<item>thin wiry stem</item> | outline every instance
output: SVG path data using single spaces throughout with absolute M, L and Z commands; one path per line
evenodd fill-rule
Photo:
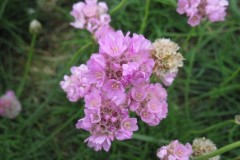
M 123 7 L 123 5 L 128 1 L 126 0 L 122 0 L 119 4 L 110 11 L 110 15 L 112 16 L 114 14 Z
M 231 124 L 235 124 L 235 121 L 233 120 L 226 120 L 228 121 L 221 122 L 213 125 L 204 129 L 200 130 L 194 130 L 190 131 L 190 133 L 195 134 L 200 134 L 208 132 L 214 129 L 220 128 L 226 125 Z
M 36 33 L 32 35 L 32 38 L 29 52 L 28 53 L 27 63 L 26 64 L 24 73 L 23 78 L 21 81 L 16 94 L 17 94 L 18 97 L 20 97 L 22 93 L 22 92 L 24 89 L 28 74 L 31 64 L 32 60 L 32 56 L 33 56 L 34 49 L 36 42 L 37 37 L 37 33 Z
M 144 19 L 143 19 L 140 30 L 140 34 L 143 34 L 146 26 L 149 13 L 150 1 L 151 0 L 146 0 L 145 11 Z

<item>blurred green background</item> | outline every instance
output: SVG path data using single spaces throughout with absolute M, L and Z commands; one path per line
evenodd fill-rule
M 88 148 L 84 141 L 88 136 L 88 132 L 75 129 L 75 124 L 79 118 L 83 117 L 84 102 L 70 103 L 58 85 L 64 74 L 69 74 L 69 67 L 85 63 L 92 53 L 97 52 L 98 48 L 87 31 L 73 28 L 69 24 L 73 19 L 69 13 L 76 0 L 0 0 L 0 93 L 4 94 L 7 89 L 17 90 L 22 82 L 32 37 L 29 31 L 30 20 L 37 19 L 42 23 L 43 29 L 41 33 L 37 38 L 30 69 L 26 80 L 26 84 L 19 98 L 22 104 L 23 110 L 15 120 L 0 118 L 0 160 L 19 160 L 38 159 L 51 160 L 56 159 L 63 160 L 90 160 L 94 159 L 105 160 L 150 160 L 157 159 L 156 154 L 157 149 L 171 140 L 178 139 L 183 143 L 190 142 L 197 137 L 205 137 L 211 139 L 219 148 L 240 139 L 240 127 L 232 123 L 224 123 L 228 120 L 233 119 L 235 115 L 240 113 L 240 5 L 240 0 L 230 0 L 226 21 L 217 23 L 203 22 L 198 27 L 192 28 L 187 24 L 187 18 L 176 13 L 176 0 L 150 0 L 149 12 L 144 12 L 147 6 L 145 0 L 128 0 L 123 7 L 112 16 L 111 24 L 114 28 L 133 33 L 143 33 L 145 37 L 153 41 L 158 38 L 169 38 L 181 45 L 181 52 L 185 59 L 184 66 L 180 71 L 173 85 L 167 89 L 168 93 L 169 112 L 167 118 L 155 127 L 150 127 L 139 120 L 139 130 L 134 135 L 133 140 L 121 141 L 114 141 L 108 154 L 104 151 L 96 152 Z M 239 159 L 240 149 L 234 149 L 222 155 L 222 159 Z M 119 4 L 121 0 L 106 0 L 110 10 Z M 215 124 L 215 128 L 207 128 Z

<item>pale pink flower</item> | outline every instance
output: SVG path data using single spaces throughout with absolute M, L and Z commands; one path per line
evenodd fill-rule
M 114 29 L 109 25 L 103 25 L 101 26 L 97 29 L 95 33 L 95 37 L 97 40 L 98 42 L 99 40 L 100 39 L 106 35 L 111 32 L 114 32 Z
M 179 14 L 183 14 L 187 12 L 186 11 L 189 7 L 190 3 L 189 5 L 189 0 L 179 0 L 178 3 L 177 11 Z
M 88 80 L 85 76 L 85 75 L 88 71 L 88 70 L 87 66 L 82 64 L 78 67 L 72 67 L 71 70 L 71 74 L 73 74 L 69 76 L 65 75 L 64 78 L 64 80 L 60 82 L 61 87 L 67 94 L 68 99 L 73 102 L 75 102 L 86 95 L 86 94 L 89 90 L 90 86 Z
M 158 158 L 160 158 L 162 160 L 189 160 L 190 157 L 192 153 L 192 146 L 188 143 L 185 145 L 182 144 L 177 141 L 179 140 L 173 140 L 169 145 L 165 146 L 162 147 L 158 149 L 157 154 Z
M 196 14 L 194 15 L 190 17 L 189 16 L 188 23 L 189 24 L 192 26 L 196 26 L 199 25 L 201 20 L 201 16 Z
M 6 92 L 6 94 L 1 97 L 0 98 L 0 116 L 6 117 L 7 118 L 12 119 L 18 116 L 18 115 L 22 109 L 21 105 L 19 101 L 15 95 L 13 91 L 10 90 Z
M 85 0 L 85 2 L 79 2 L 73 5 L 73 10 L 71 11 L 71 15 L 74 17 L 75 21 L 71 23 L 72 26 L 76 28 L 82 29 L 86 29 L 93 34 L 97 41 L 101 36 L 100 30 L 103 31 L 101 28 L 104 26 L 109 26 L 111 19 L 110 15 L 106 12 L 108 12 L 108 8 L 106 3 L 104 2 L 97 2 L 97 0 Z
M 229 5 L 227 0 L 207 0 L 206 13 L 206 14 L 208 18 L 211 22 L 223 21 L 225 20 L 226 12 L 226 7 Z
M 223 21 L 225 20 L 226 13 L 226 9 L 228 5 L 229 5 L 227 0 L 178 0 L 177 12 L 180 14 L 182 14 L 187 13 L 185 14 L 189 17 L 188 22 L 191 26 L 195 26 L 199 25 L 202 20 L 202 19 L 207 18 L 212 22 Z
M 118 57 L 122 55 L 127 48 L 127 45 L 125 43 L 125 38 L 122 32 L 120 31 L 116 31 L 118 32 L 111 32 L 104 37 L 105 38 L 100 39 L 99 43 L 100 45 L 100 53 L 104 53 L 110 56 L 111 57 Z
M 165 77 L 162 78 L 162 81 L 165 86 L 169 86 L 172 85 L 173 82 L 176 77 L 176 74 L 178 73 L 168 73 L 170 74 L 166 74 Z

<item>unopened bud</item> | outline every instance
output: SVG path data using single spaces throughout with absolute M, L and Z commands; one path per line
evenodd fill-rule
M 41 24 L 38 20 L 35 19 L 30 22 L 29 30 L 31 34 L 36 34 L 40 33 L 42 29 L 42 25 Z

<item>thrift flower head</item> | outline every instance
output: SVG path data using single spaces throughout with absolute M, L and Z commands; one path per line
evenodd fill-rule
M 178 68 L 183 66 L 183 61 L 184 59 L 182 55 L 178 51 L 180 47 L 175 43 L 170 40 L 171 39 L 167 39 L 161 38 L 163 39 L 158 39 L 153 43 L 154 49 L 152 53 L 152 55 L 155 60 L 155 64 L 153 72 L 157 77 L 161 79 L 163 83 L 167 86 L 171 85 L 178 71 Z
M 217 148 L 215 144 L 210 140 L 203 137 L 204 138 L 198 138 L 194 139 L 192 146 L 193 150 L 193 154 L 191 154 L 195 157 L 196 155 L 196 157 L 210 153 L 216 150 L 217 150 Z M 220 156 L 216 156 L 212 158 L 209 158 L 209 160 L 219 160 L 220 158 Z
M 21 110 L 21 105 L 20 103 L 16 97 L 13 91 L 7 91 L 6 94 L 1 97 L 0 98 L 0 116 L 6 117 L 12 119 L 16 117 L 17 117 Z
M 228 5 L 228 1 L 226 0 L 178 0 L 177 12 L 180 14 L 185 14 L 189 17 L 188 22 L 191 26 L 198 26 L 203 18 L 208 18 L 211 22 L 224 21 L 225 19 L 226 13 L 226 9 Z
M 169 145 L 165 146 L 162 147 L 158 149 L 157 153 L 157 157 L 161 159 L 162 160 L 188 160 L 192 153 L 192 146 L 188 143 L 185 145 L 182 144 L 177 141 L 179 140 L 173 140 Z
M 111 20 L 110 15 L 106 12 L 108 12 L 108 8 L 106 3 L 104 2 L 98 2 L 97 4 L 97 0 L 85 0 L 85 2 L 81 2 L 81 1 L 73 5 L 73 10 L 71 11 L 71 15 L 74 17 L 75 21 L 71 23 L 72 26 L 76 28 L 82 29 L 86 29 L 90 32 L 94 34 L 96 38 L 102 37 L 101 36 L 101 32 L 104 31 L 103 33 L 104 35 L 106 31 L 111 31 L 112 29 L 109 25 L 109 24 Z
M 87 98 L 87 95 L 85 100 L 87 105 L 84 111 L 85 113 L 85 117 L 79 120 L 75 126 L 79 129 L 83 129 L 90 132 L 91 136 L 84 141 L 87 142 L 88 146 L 92 148 L 96 151 L 103 149 L 106 151 L 110 150 L 111 143 L 114 139 L 121 140 L 130 139 L 132 136 L 134 131 L 138 130 L 137 122 L 137 118 L 130 118 L 128 114 L 128 110 L 122 105 L 117 105 L 107 98 L 106 98 L 104 93 L 97 90 L 99 89 L 94 89 L 93 93 L 91 93 L 91 99 Z
M 158 125 L 162 119 L 166 117 L 168 109 L 167 106 L 167 93 L 160 83 L 150 85 L 150 78 L 154 65 L 154 60 L 151 56 L 151 52 L 153 49 L 152 43 L 143 36 L 135 34 L 131 37 L 129 32 L 125 35 L 120 31 L 107 32 L 107 33 L 99 39 L 99 53 L 93 53 L 85 65 L 83 64 L 78 67 L 71 67 L 71 76 L 64 76 L 64 80 L 60 82 L 61 87 L 67 94 L 68 100 L 75 102 L 81 98 L 84 98 L 85 104 L 85 110 L 84 108 L 85 117 L 79 120 L 75 126 L 79 129 L 83 129 L 89 132 L 90 136 L 85 141 L 87 145 L 97 151 L 104 149 L 107 152 L 110 148 L 112 140 L 123 140 L 130 139 L 132 136 L 134 131 L 138 131 L 137 120 L 138 119 L 129 117 L 129 110 L 137 113 L 143 121 L 152 126 Z

